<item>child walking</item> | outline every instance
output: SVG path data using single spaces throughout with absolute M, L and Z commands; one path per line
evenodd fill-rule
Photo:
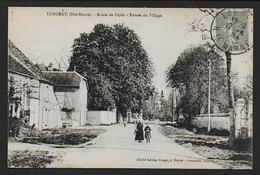
M 150 143 L 151 135 L 151 129 L 146 122 L 146 127 L 144 129 L 145 133 L 146 143 Z

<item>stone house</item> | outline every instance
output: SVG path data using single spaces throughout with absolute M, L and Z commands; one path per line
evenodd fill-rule
M 81 75 L 75 71 L 69 71 L 65 72 L 59 71 L 43 71 L 44 76 L 52 82 L 54 87 L 54 92 L 60 106 L 61 110 L 63 114 L 61 118 L 62 122 L 64 125 L 77 126 L 86 124 L 87 112 L 87 83 L 85 78 Z
M 52 83 L 47 79 L 43 77 L 41 70 L 30 61 L 10 40 L 8 46 L 8 81 L 9 103 L 9 116 L 12 117 L 22 118 L 26 123 L 39 129 L 58 127 L 62 126 L 61 125 L 60 108 L 57 100 L 53 92 L 53 88 Z

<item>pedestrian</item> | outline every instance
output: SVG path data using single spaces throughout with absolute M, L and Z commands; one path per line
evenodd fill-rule
M 135 141 L 136 139 L 139 143 L 143 142 L 141 141 L 144 140 L 143 125 L 140 121 L 141 120 L 139 120 L 136 127 L 135 134 Z
M 146 143 L 150 143 L 151 135 L 151 129 L 146 122 L 146 127 L 144 129 L 145 133 Z
M 123 121 L 123 126 L 126 127 L 126 120 Z

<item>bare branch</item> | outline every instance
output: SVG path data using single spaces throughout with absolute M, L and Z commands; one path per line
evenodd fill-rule
M 58 60 L 54 58 L 55 61 L 58 67 L 58 69 L 60 69 L 61 61 L 59 60 L 58 62 Z
M 69 68 L 68 64 L 66 63 L 65 62 L 62 56 L 61 61 L 63 62 L 63 66 L 67 69 Z
M 188 31 L 189 32 L 208 32 L 206 33 L 210 34 L 210 29 L 207 27 L 205 25 L 204 21 L 203 21 L 205 18 L 210 16 L 214 18 L 215 16 L 215 12 L 217 11 L 211 8 L 205 9 L 199 8 L 200 11 L 204 13 L 204 14 L 201 18 L 197 19 L 195 19 L 190 23 L 187 24 L 190 26 L 190 27 Z
M 215 11 L 211 8 L 207 9 L 203 9 L 199 8 L 200 11 L 209 15 L 213 17 L 214 18 L 215 17 L 214 13 Z
M 190 30 L 188 31 L 193 32 L 199 32 L 197 31 L 202 32 L 210 32 L 210 30 L 206 28 L 202 22 L 201 22 L 203 18 L 203 17 L 199 20 L 195 20 L 191 23 L 187 24 L 190 26 Z

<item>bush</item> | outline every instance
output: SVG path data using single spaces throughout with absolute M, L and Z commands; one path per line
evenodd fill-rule
M 8 157 L 8 167 L 23 168 L 45 168 L 47 164 L 49 164 L 58 156 L 48 155 L 50 153 L 47 151 L 30 151 L 26 150 L 24 151 L 15 151 L 10 155 Z
M 82 135 L 74 133 L 69 134 L 65 135 L 65 144 L 69 144 L 74 145 L 80 144 L 90 140 L 88 137 L 85 137 Z
M 67 134 L 54 135 L 44 136 L 39 138 L 39 142 L 50 144 L 57 144 L 61 145 L 63 144 L 76 145 L 84 143 L 90 141 L 91 139 L 96 137 L 98 135 L 86 135 L 79 133 L 65 133 Z
M 9 136 L 12 137 L 18 137 L 19 135 L 20 129 L 23 124 L 22 120 L 21 118 L 13 117 L 9 117 L 9 122 L 8 120 L 9 128 Z
M 220 130 L 213 128 L 209 131 L 211 132 L 208 132 L 207 128 L 203 127 L 203 128 L 194 127 L 194 126 L 191 128 L 196 128 L 196 132 L 197 130 L 196 134 L 203 134 L 207 135 L 222 136 L 229 136 L 229 131 L 227 130 Z
M 248 151 L 252 152 L 253 150 L 253 139 L 249 138 L 247 139 L 236 139 L 234 145 L 235 145 L 234 148 L 239 151 Z
M 28 143 L 33 143 L 35 144 L 40 143 L 53 144 L 62 145 L 66 144 L 71 145 L 76 145 L 88 142 L 89 141 L 96 137 L 101 133 L 105 131 L 106 130 L 100 129 L 89 130 L 75 129 L 45 129 L 34 135 L 28 135 L 28 137 L 24 137 L 22 141 Z
M 37 129 L 33 128 L 33 129 L 29 127 L 23 126 L 21 126 L 20 129 L 19 137 L 23 138 L 28 137 L 39 137 L 43 136 L 43 132 Z

